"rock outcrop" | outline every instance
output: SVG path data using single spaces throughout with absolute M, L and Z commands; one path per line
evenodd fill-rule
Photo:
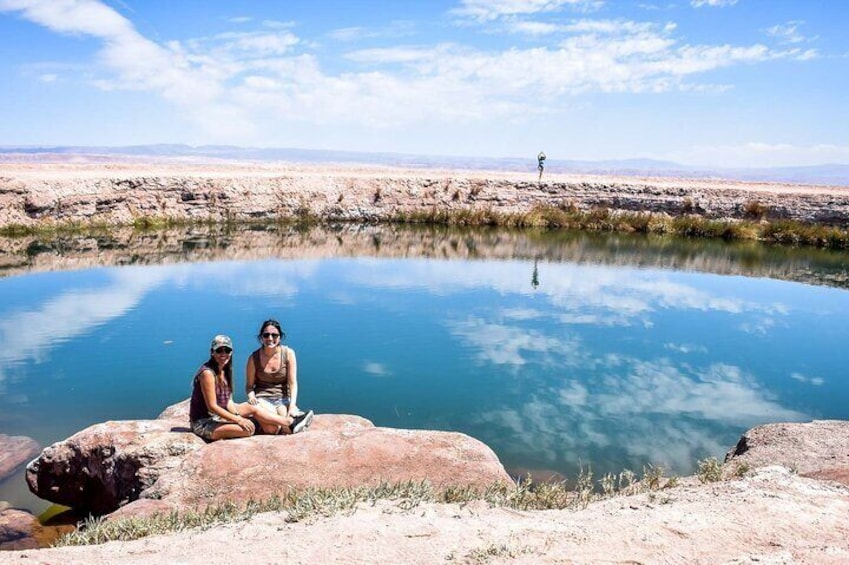
M 27 465 L 26 479 L 31 491 L 41 498 L 85 512 L 105 514 L 139 497 L 140 493 L 154 484 L 163 471 L 176 467 L 187 453 L 202 448 L 206 443 L 190 432 L 187 419 L 177 420 L 166 417 L 155 420 L 133 421 L 112 421 L 94 425 L 44 449 L 40 456 Z
M 39 527 L 37 519 L 30 513 L 22 510 L 9 508 L 11 509 L 0 510 L 0 550 L 32 549 L 40 546 L 35 536 L 36 531 Z
M 775 423 L 758 426 L 745 432 L 736 445 L 726 454 L 725 465 L 733 473 L 741 464 L 753 468 L 769 465 L 780 465 L 786 467 L 803 476 L 837 481 L 849 486 L 849 421 L 837 420 L 817 420 L 807 423 Z
M 845 225 L 849 224 L 849 187 L 823 187 L 757 182 L 578 175 L 552 175 L 540 183 L 529 174 L 461 171 L 373 169 L 369 170 L 245 165 L 217 166 L 131 166 L 13 165 L 0 165 L 0 226 L 66 223 L 130 224 L 146 218 L 217 222 L 309 217 L 338 221 L 367 222 L 429 212 L 491 211 L 499 213 L 525 213 L 540 205 L 676 214 L 694 214 L 710 218 L 744 218 L 755 210 L 764 211 L 770 218 Z
M 188 430 L 187 400 L 168 408 L 157 420 L 108 422 L 95 425 L 49 447 L 27 467 L 27 481 L 33 493 L 42 498 L 96 514 L 109 514 L 120 508 L 119 516 L 136 515 L 165 510 L 195 509 L 228 501 L 239 503 L 286 494 L 290 489 L 369 485 L 426 480 L 437 489 L 458 485 L 482 488 L 495 483 L 512 481 L 491 449 L 479 441 L 460 433 L 376 427 L 361 417 L 346 415 L 317 415 L 307 433 L 290 436 L 261 436 L 206 444 Z
M 9 436 L 5 434 L 0 434 L 0 482 L 15 471 L 15 470 L 38 454 L 42 447 L 34 439 L 24 436 Z

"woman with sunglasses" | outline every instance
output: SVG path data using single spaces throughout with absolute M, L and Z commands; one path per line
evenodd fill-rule
M 292 349 L 281 344 L 285 336 L 278 321 L 270 319 L 263 322 L 257 336 L 261 346 L 249 356 L 246 367 L 246 394 L 250 405 L 257 406 L 271 413 L 294 418 L 295 422 L 294 426 L 304 430 L 309 426 L 313 417 L 312 410 L 304 413 L 297 408 L 298 389 L 296 356 Z
M 268 412 L 248 403 L 237 404 L 233 401 L 232 358 L 233 348 L 232 341 L 227 335 L 216 335 L 210 346 L 210 358 L 199 368 L 194 377 L 190 408 L 191 429 L 197 435 L 207 441 L 253 436 L 256 430 L 255 420 L 266 434 L 284 434 L 295 433 L 302 430 L 304 426 L 296 426 L 293 418 Z

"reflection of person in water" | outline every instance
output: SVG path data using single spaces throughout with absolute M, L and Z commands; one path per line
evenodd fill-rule
M 535 291 L 538 288 L 539 284 L 538 260 L 539 259 L 535 259 L 531 282 L 532 287 Z
M 538 161 L 539 179 L 537 180 L 541 180 L 544 168 L 544 162 L 546 158 L 546 154 L 542 151 L 537 155 Z

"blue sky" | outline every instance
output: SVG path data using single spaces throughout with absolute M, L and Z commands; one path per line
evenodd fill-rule
M 783 166 L 849 162 L 849 3 L 838 0 L 346 0 L 227 1 L 223 0 L 0 0 L 0 145 L 123 145 L 157 143 L 217 144 L 498 157 L 532 157 L 543 148 L 550 159 L 655 158 L 702 166 Z

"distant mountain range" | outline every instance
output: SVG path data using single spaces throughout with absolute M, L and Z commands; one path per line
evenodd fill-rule
M 437 168 L 508 171 L 535 171 L 537 163 L 535 155 L 524 158 L 501 158 L 467 157 L 300 149 L 296 148 L 256 148 L 220 145 L 193 146 L 174 144 L 156 144 L 118 147 L 76 146 L 0 146 L 0 162 L 19 160 L 25 155 L 27 160 L 46 162 L 84 160 L 91 162 L 104 161 L 153 159 L 209 162 L 220 161 L 253 161 L 268 162 L 279 161 L 303 163 L 342 163 L 420 168 Z M 668 161 L 637 159 L 589 161 L 547 159 L 544 170 L 554 173 L 612 174 L 645 176 L 707 178 L 838 185 L 849 186 L 849 164 L 761 168 L 707 168 L 690 166 Z

